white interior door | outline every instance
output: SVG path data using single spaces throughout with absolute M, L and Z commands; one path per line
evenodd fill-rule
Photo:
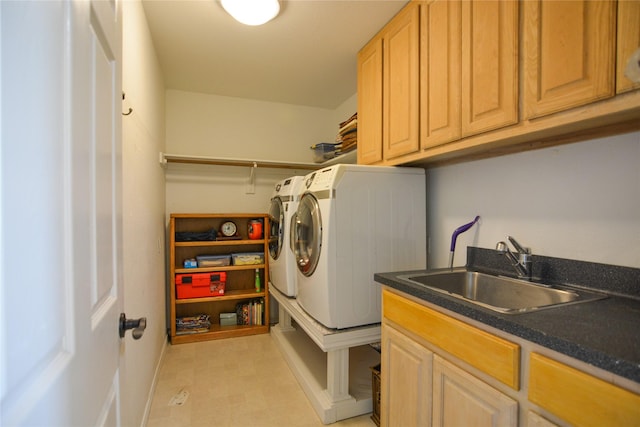
M 1 1 L 1 121 L 2 149 L 0 153 L 1 191 L 0 340 L 0 425 L 58 426 L 120 425 L 119 404 L 119 364 L 121 345 L 118 333 L 118 318 L 122 308 L 121 237 L 121 14 L 117 1 L 44 0 L 40 1 Z

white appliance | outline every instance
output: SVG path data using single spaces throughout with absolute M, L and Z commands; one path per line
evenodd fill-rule
M 269 212 L 270 224 L 269 257 L 269 276 L 271 284 L 287 296 L 296 297 L 296 275 L 295 258 L 290 243 L 291 220 L 297 209 L 300 192 L 304 177 L 300 176 L 294 176 L 281 181 L 276 184 L 272 195 Z
M 329 328 L 340 329 L 381 322 L 381 288 L 373 279 L 374 273 L 426 268 L 426 179 L 424 169 L 339 164 L 306 175 L 295 219 L 294 232 L 294 250 L 297 268 L 297 303 L 312 317 Z

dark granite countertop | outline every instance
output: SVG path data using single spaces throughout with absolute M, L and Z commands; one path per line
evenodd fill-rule
M 587 286 L 591 289 L 607 293 L 608 297 L 600 300 L 551 308 L 519 314 L 502 314 L 399 278 L 403 274 L 423 273 L 427 270 L 384 273 L 374 274 L 375 281 L 418 298 L 526 340 L 566 355 L 636 382 L 640 382 L 640 299 L 634 294 L 640 286 L 639 278 L 640 270 L 628 268 L 587 263 L 577 270 L 590 271 L 591 279 L 584 279 L 581 284 L 599 283 L 602 277 L 617 277 L 618 285 Z M 558 263 L 556 258 L 538 257 L 542 265 L 566 272 L 564 261 Z M 467 269 L 481 271 L 494 270 L 490 265 L 479 266 L 472 261 L 479 251 L 468 252 Z M 544 278 L 548 282 L 559 281 L 557 275 Z M 569 261 L 572 270 L 581 261 Z M 620 290 L 631 288 L 631 294 L 626 294 Z M 561 280 L 571 286 L 570 280 Z M 473 251 L 479 248 L 469 248 Z

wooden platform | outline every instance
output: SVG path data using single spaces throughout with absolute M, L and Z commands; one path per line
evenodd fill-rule
M 271 334 L 322 422 L 326 424 L 372 412 L 372 376 L 370 368 L 380 362 L 380 354 L 368 344 L 380 342 L 381 332 L 380 324 L 337 330 L 324 327 L 304 312 L 294 299 L 285 296 L 274 287 L 270 287 L 270 294 L 279 302 L 279 323 L 271 328 Z

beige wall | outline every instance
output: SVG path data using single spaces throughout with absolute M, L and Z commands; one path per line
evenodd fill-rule
M 640 145 L 640 131 L 627 134 L 556 147 L 432 169 L 428 171 L 427 184 L 428 206 L 429 264 L 431 268 L 447 267 L 451 233 L 459 226 L 472 220 L 476 214 L 482 217 L 480 224 L 458 237 L 455 260 L 455 265 L 464 265 L 466 261 L 466 246 L 474 246 L 493 249 L 498 241 L 506 240 L 509 234 L 523 245 L 531 247 L 533 254 L 640 268 Z
M 143 426 L 150 403 L 153 381 L 166 342 L 165 297 L 165 234 L 164 211 L 165 202 L 164 171 L 159 165 L 158 153 L 164 150 L 164 86 L 162 74 L 154 51 L 141 3 L 137 0 L 123 2 L 123 90 L 126 94 L 123 111 L 133 107 L 133 114 L 123 117 L 123 241 L 124 309 L 129 318 L 147 317 L 147 328 L 142 339 L 135 341 L 129 335 L 123 340 L 121 388 L 122 424 L 128 426 Z
M 510 234 L 536 254 L 635 267 L 640 267 L 640 168 L 640 132 L 622 135 L 438 168 L 428 170 L 428 208 L 429 268 L 438 268 L 447 266 L 451 233 L 459 226 L 471 220 L 477 214 L 482 216 L 480 224 L 458 238 L 455 265 L 464 265 L 467 245 L 491 248 Z M 252 149 L 258 159 L 302 161 L 310 161 L 309 144 L 335 137 L 336 125 L 356 111 L 356 95 L 334 111 L 181 92 L 167 91 L 167 151 L 172 153 L 229 157 L 250 157 Z M 247 194 L 250 168 L 185 165 L 170 165 L 166 172 L 167 212 L 263 212 L 267 210 L 273 184 L 284 177 L 309 172 L 269 169 L 259 169 L 256 174 L 255 193 Z M 269 125 L 253 128 L 245 126 L 239 144 L 228 144 L 225 136 L 243 124 L 259 121 L 270 116 Z M 226 113 L 224 121 L 213 113 L 222 111 L 229 105 L 234 114 Z M 280 137 L 283 128 L 291 131 L 290 136 Z
M 356 107 L 352 97 L 348 102 L 353 103 L 352 111 L 343 118 L 337 119 L 334 110 L 252 100 L 172 90 L 166 90 L 166 106 L 167 152 L 173 154 L 192 155 L 263 160 L 277 160 L 297 162 L 312 162 L 312 156 L 309 147 L 317 142 L 333 142 L 338 130 L 338 123 L 354 113 Z
M 351 116 L 357 109 L 356 95 L 352 96 L 336 109 L 332 110 L 187 92 L 168 90 L 166 100 L 167 152 L 171 154 L 299 162 L 309 163 L 314 160 L 309 146 L 319 142 L 334 141 L 338 130 L 338 124 Z M 166 170 L 166 215 L 173 213 L 207 213 L 267 212 L 272 191 L 275 183 L 290 176 L 308 174 L 310 170 L 296 170 L 265 168 L 258 168 L 255 172 L 253 189 L 249 187 L 251 168 L 220 166 L 169 164 Z

